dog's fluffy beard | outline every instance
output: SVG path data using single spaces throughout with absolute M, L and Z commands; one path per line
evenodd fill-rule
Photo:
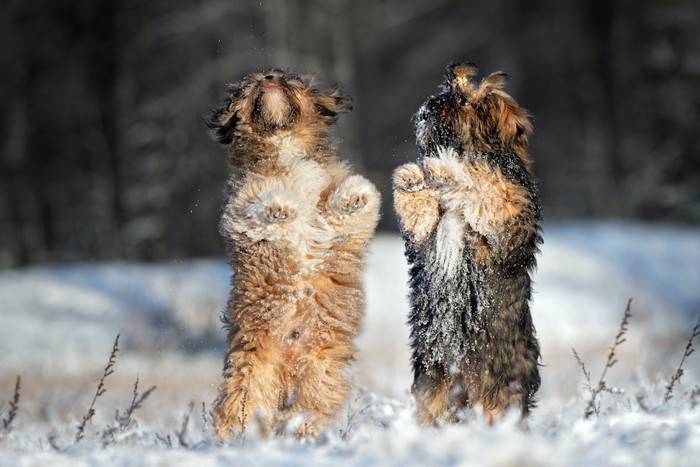
M 304 77 L 277 69 L 250 74 L 239 83 L 230 86 L 226 97 L 219 107 L 212 109 L 205 121 L 213 138 L 229 148 L 230 162 L 239 167 L 264 159 L 270 160 L 280 155 L 279 141 L 292 141 L 296 149 L 294 154 L 302 154 L 320 161 L 333 155 L 333 140 L 330 136 L 330 129 L 341 113 L 349 112 L 352 108 L 352 102 L 349 96 L 343 94 L 338 86 L 323 90 L 314 87 L 313 78 L 308 76 Z
M 255 101 L 255 105 L 252 116 L 254 122 L 262 129 L 266 131 L 289 129 L 296 122 L 298 114 L 298 104 L 294 104 L 292 96 L 286 91 L 280 87 L 274 87 L 261 90 L 259 95 Z
M 414 117 L 415 125 L 416 142 L 423 156 L 432 156 L 446 147 L 461 153 L 464 148 L 464 144 L 461 130 L 454 125 L 458 123 L 460 110 L 454 101 L 454 97 L 448 94 L 444 94 L 429 99 L 421 107 Z M 469 121 L 464 121 L 464 126 L 468 125 Z

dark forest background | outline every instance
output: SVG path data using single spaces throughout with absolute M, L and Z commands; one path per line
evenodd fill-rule
M 200 116 L 222 99 L 225 86 L 249 72 L 272 66 L 316 73 L 323 84 L 341 82 L 354 98 L 355 111 L 339 120 L 342 154 L 379 186 L 384 198 L 382 229 L 395 229 L 390 192 L 390 170 L 415 156 L 411 117 L 427 96 L 436 92 L 446 63 L 453 60 L 475 61 L 484 73 L 502 69 L 513 76 L 508 91 L 535 116 L 536 137 L 531 146 L 542 191 L 545 219 L 622 218 L 700 223 L 700 2 L 694 0 L 495 0 L 491 1 L 343 0 L 234 1 L 226 0 L 5 0 L 0 5 L 0 268 L 52 261 L 123 258 L 144 260 L 223 254 L 217 223 L 226 168 L 224 152 L 207 138 Z

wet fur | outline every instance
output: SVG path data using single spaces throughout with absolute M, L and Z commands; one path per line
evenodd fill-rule
M 355 352 L 353 340 L 358 333 L 364 309 L 362 278 L 366 245 L 378 221 L 379 195 L 375 187 L 336 158 L 330 130 L 339 113 L 351 110 L 350 99 L 335 88 L 325 92 L 314 88 L 312 78 L 277 70 L 251 74 L 230 89 L 221 107 L 213 110 L 206 121 L 213 137 L 228 147 L 231 170 L 220 227 L 229 249 L 232 289 L 224 317 L 229 329 L 222 384 L 213 408 L 214 425 L 221 438 L 242 432 L 254 423 L 263 432 L 292 430 L 298 434 L 315 436 L 335 419 L 349 391 L 348 370 Z M 296 426 L 288 426 L 292 418 Z
M 529 309 L 531 294 L 530 271 L 534 268 L 540 237 L 540 212 L 536 184 L 531 173 L 527 147 L 532 128 L 526 112 L 502 89 L 505 79 L 504 73 L 494 73 L 476 85 L 473 81 L 477 68 L 470 64 L 453 64 L 448 67 L 444 92 L 427 100 L 415 116 L 417 144 L 422 158 L 417 164 L 405 164 L 394 171 L 394 204 L 406 244 L 406 255 L 410 265 L 411 309 L 410 318 L 414 379 L 412 390 L 416 400 L 419 421 L 424 424 L 461 421 L 479 408 L 490 422 L 511 408 L 526 416 L 534 404 L 534 396 L 540 384 L 538 365 L 540 351 Z

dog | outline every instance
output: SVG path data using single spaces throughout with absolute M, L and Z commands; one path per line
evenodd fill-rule
M 263 433 L 295 431 L 300 436 L 316 436 L 338 416 L 350 388 L 348 371 L 355 354 L 353 340 L 359 331 L 364 309 L 363 274 L 365 250 L 378 222 L 380 197 L 375 186 L 337 158 L 331 129 L 341 113 L 351 111 L 351 100 L 336 86 L 325 92 L 314 87 L 313 77 L 274 69 L 246 76 L 239 84 L 230 86 L 223 104 L 209 113 L 206 122 L 214 139 L 228 148 L 231 173 L 219 229 L 226 242 L 232 270 L 232 291 L 223 317 L 229 332 L 221 387 L 212 410 L 215 430 L 222 438 L 241 433 L 254 421 Z
M 540 385 L 538 364 L 540 352 L 529 308 L 531 293 L 530 271 L 534 268 L 541 241 L 540 214 L 536 182 L 530 170 L 531 162 L 527 148 L 533 129 L 528 115 L 503 88 L 507 76 L 501 72 L 493 73 L 477 84 L 472 81 L 478 70 L 473 64 L 450 64 L 447 69 L 443 92 L 426 100 L 415 116 L 416 141 L 421 157 L 419 163 L 402 164 L 393 173 L 394 205 L 406 247 L 406 256 L 410 266 L 410 338 L 414 378 L 412 392 L 416 400 L 418 422 L 428 425 L 458 422 L 481 413 L 490 423 L 508 410 L 519 410 L 524 419 L 534 405 L 534 396 Z

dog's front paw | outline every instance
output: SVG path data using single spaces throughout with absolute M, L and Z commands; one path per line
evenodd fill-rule
M 292 221 L 297 217 L 298 211 L 290 201 L 283 193 L 275 192 L 270 192 L 266 193 L 262 193 L 250 204 L 246 208 L 246 212 L 247 216 L 259 224 L 278 224 Z
M 342 213 L 349 214 L 353 212 L 357 211 L 363 208 L 367 204 L 368 198 L 367 200 L 368 194 L 366 193 L 353 193 L 339 201 L 338 206 L 337 206 Z
M 366 179 L 358 175 L 354 175 L 347 178 L 338 186 L 330 196 L 327 203 L 328 210 L 334 214 L 343 216 L 352 214 L 361 210 L 367 206 L 373 199 L 378 197 L 375 187 Z
M 422 165 L 424 177 L 427 185 L 437 189 L 453 185 L 457 182 L 458 176 L 457 172 L 451 163 L 447 161 L 433 157 L 425 158 Z
M 264 220 L 269 223 L 279 223 L 293 220 L 296 216 L 296 210 L 289 206 L 286 206 L 282 204 L 274 203 L 263 208 L 260 213 Z
M 415 192 L 427 188 L 426 180 L 420 167 L 414 163 L 409 163 L 398 167 L 393 174 L 393 185 L 395 189 L 401 190 L 407 192 Z

